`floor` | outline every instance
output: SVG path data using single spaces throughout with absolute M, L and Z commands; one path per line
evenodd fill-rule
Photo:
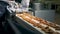
M 56 13 L 55 17 L 55 21 L 54 22 L 60 25 L 60 14 L 58 14 Z

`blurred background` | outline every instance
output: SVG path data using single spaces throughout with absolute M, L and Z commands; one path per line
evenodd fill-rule
M 31 0 L 30 5 L 31 3 L 30 7 L 32 7 L 35 11 L 35 16 L 40 17 L 44 19 L 52 22 L 57 22 L 55 23 L 60 24 L 60 0 Z
M 22 11 L 21 9 L 24 9 L 25 10 L 26 7 L 28 6 L 25 4 L 26 6 L 23 6 L 23 8 L 21 8 L 23 4 L 21 4 L 21 2 L 22 0 L 15 0 L 10 3 L 11 4 L 11 6 L 8 4 L 8 2 L 5 2 L 0 0 L 0 26 L 1 28 L 0 28 L 0 33 L 5 34 L 6 33 L 6 34 L 21 34 L 22 33 L 22 34 L 40 34 L 41 32 L 37 30 L 41 30 L 37 28 L 36 30 L 34 27 L 36 26 L 31 27 L 31 24 L 27 24 L 28 23 L 21 19 L 20 17 L 16 16 L 16 12 L 19 11 L 19 10 Z M 29 10 L 28 11 L 30 12 L 31 15 L 41 18 L 47 21 L 51 22 L 50 26 L 52 23 L 55 23 L 60 25 L 60 0 L 30 0 L 29 7 L 28 8 Z M 1 17 L 2 14 L 4 15 Z M 18 10 L 16 8 L 18 7 Z M 53 24 L 53 27 L 55 24 Z M 9 5 L 9 7 L 7 5 Z M 12 7 L 13 6 L 13 8 Z M 46 30 L 44 32 L 46 31 Z M 28 4 L 28 3 L 27 3 Z M 21 6 L 21 7 L 20 6 Z M 8 7 L 8 8 L 7 7 Z M 16 9 L 16 10 L 15 9 Z M 17 13 L 18 14 L 18 13 Z M 32 23 L 32 22 L 31 22 Z M 57 28 L 57 27 L 56 27 Z M 47 29 L 48 29 L 48 28 Z M 58 28 L 59 29 L 59 28 Z

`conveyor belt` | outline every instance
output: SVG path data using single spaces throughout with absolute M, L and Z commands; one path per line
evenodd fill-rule
M 43 28 L 39 28 L 35 26 L 32 26 L 34 25 L 30 23 L 33 22 L 33 21 L 29 22 L 30 20 L 31 20 L 31 19 L 29 20 L 30 19 L 28 18 L 27 18 L 29 21 L 28 21 L 22 18 L 21 16 L 17 15 L 16 15 L 14 19 L 15 20 L 21 25 L 25 28 L 33 32 L 38 33 L 47 34 L 45 29 L 45 31 L 43 30 L 41 29 Z M 60 31 L 54 30 L 56 29 L 50 26 L 49 27 L 48 29 L 50 29 L 52 34 L 54 34 L 54 33 L 58 34 L 59 31 L 60 33 Z M 45 26 L 45 25 L 48 26 L 46 24 L 42 25 Z M 26 17 L 22 15 L 24 18 Z M 47 21 L 47 23 L 51 23 L 49 22 Z M 55 25 L 54 23 L 53 25 Z M 58 26 L 57 24 L 56 26 Z M 35 23 L 36 22 L 34 22 L 34 23 Z M 53 30 L 53 33 L 52 32 Z M 57 32 L 58 33 L 56 33 L 56 32 Z

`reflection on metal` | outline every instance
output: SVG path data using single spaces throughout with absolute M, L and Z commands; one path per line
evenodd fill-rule
M 9 19 L 8 20 L 7 18 L 8 22 L 12 28 L 14 30 L 15 34 L 21 34 L 21 33 L 16 27 L 13 23 L 15 23 Z

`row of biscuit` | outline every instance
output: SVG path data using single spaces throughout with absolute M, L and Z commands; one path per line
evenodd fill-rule
M 40 21 L 40 23 L 42 23 L 54 28 L 57 30 L 60 30 L 60 26 L 56 26 L 58 25 L 54 23 L 48 23 L 48 21 L 41 19 L 43 18 L 38 18 L 31 15 L 27 13 L 22 13 L 27 16 L 28 16 L 32 19 L 34 19 Z
M 49 23 L 47 23 L 48 22 L 40 18 L 35 17 L 27 13 L 23 13 L 23 14 L 18 14 L 18 16 L 22 17 L 25 20 L 30 23 L 33 24 L 33 26 L 38 27 L 38 28 L 41 28 L 41 30 L 42 30 L 48 34 L 59 34 L 59 33 L 52 30 L 49 27 L 51 25 L 45 27 L 45 26 L 43 26 L 45 23 L 47 26 Z M 47 23 L 47 24 L 46 23 Z M 43 24 L 43 25 L 42 24 Z

